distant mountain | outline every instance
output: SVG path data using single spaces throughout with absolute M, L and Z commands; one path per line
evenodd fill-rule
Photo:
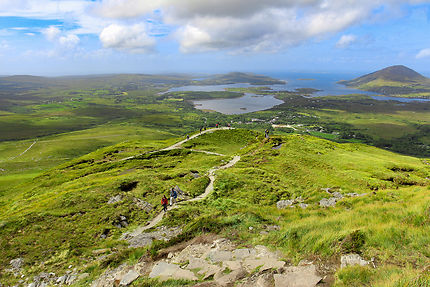
M 351 86 L 359 86 L 376 80 L 380 80 L 398 82 L 408 83 L 415 82 L 420 82 L 428 80 L 428 79 L 415 71 L 405 66 L 401 65 L 397 65 L 395 66 L 391 66 L 375 72 L 365 75 L 349 81 L 344 81 L 341 83 Z
M 395 65 L 383 69 L 348 81 L 341 81 L 338 83 L 348 86 L 368 91 L 379 93 L 386 95 L 397 96 L 422 97 L 430 97 L 430 79 L 407 67 L 402 65 Z
M 243 83 L 247 83 L 255 85 L 262 85 L 283 84 L 286 82 L 266 76 L 249 73 L 233 72 L 226 74 L 215 75 L 206 79 L 199 81 L 198 84 L 205 85 L 215 85 L 226 84 Z

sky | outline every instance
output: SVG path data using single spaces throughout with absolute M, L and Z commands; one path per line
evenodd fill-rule
M 430 1 L 411 0 L 407 1 L 391 0 L 131 0 L 0 0 L 0 75 L 26 74 L 50 76 L 92 74 L 124 73 L 219 73 L 235 71 L 265 73 L 300 72 L 325 73 L 341 72 L 360 74 L 399 64 L 405 65 L 425 75 L 430 77 Z

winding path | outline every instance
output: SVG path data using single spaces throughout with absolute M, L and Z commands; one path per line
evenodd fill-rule
M 202 200 L 208 196 L 214 189 L 214 182 L 216 178 L 215 172 L 218 170 L 225 169 L 229 168 L 235 165 L 241 158 L 240 156 L 234 156 L 234 158 L 226 164 L 218 167 L 213 168 L 208 171 L 208 176 L 210 181 L 206 188 L 204 193 L 196 197 L 189 200 L 183 201 L 182 200 L 180 204 L 176 204 L 172 206 L 168 206 L 168 211 L 177 208 L 181 205 L 188 202 L 193 202 L 197 201 Z M 160 212 L 157 216 L 152 219 L 147 225 L 138 227 L 134 231 L 125 233 L 122 235 L 121 239 L 135 237 L 147 230 L 157 225 L 163 219 L 165 212 Z M 166 148 L 160 150 L 162 151 L 167 150 L 179 149 L 182 144 L 205 133 L 207 133 L 222 129 L 230 129 L 228 128 L 213 128 L 192 136 L 188 139 L 186 139 Z M 201 152 L 213 155 L 225 156 L 222 154 L 217 153 L 198 150 L 191 150 L 197 152 Z M 129 159 L 136 157 L 137 156 L 126 158 Z

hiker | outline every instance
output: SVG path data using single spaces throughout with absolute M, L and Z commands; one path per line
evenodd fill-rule
M 202 131 L 203 127 L 200 127 L 200 134 Z
M 230 130 L 231 128 L 231 124 L 229 123 L 228 122 L 227 126 Z
M 188 133 L 186 137 L 187 139 L 188 140 L 189 140 L 189 136 Z
M 269 136 L 269 131 L 267 128 L 265 131 L 265 138 L 267 138 L 268 140 Z
M 219 124 L 217 122 L 216 124 L 216 128 L 218 128 Z
M 170 193 L 170 204 L 171 206 L 175 203 L 177 202 L 177 191 L 173 188 L 171 188 Z
M 163 207 L 163 211 L 166 212 L 167 210 L 168 200 L 164 194 L 163 197 L 161 201 L 161 203 Z

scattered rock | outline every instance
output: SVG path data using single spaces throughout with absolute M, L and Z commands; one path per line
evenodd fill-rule
M 210 251 L 207 257 L 212 263 L 216 263 L 220 262 L 227 261 L 231 260 L 233 257 L 233 255 L 231 251 L 215 250 L 211 250 L 213 251 Z
M 11 270 L 14 272 L 20 272 L 23 264 L 24 263 L 24 259 L 22 258 L 15 258 L 17 259 L 10 260 Z
M 224 275 L 220 275 L 223 273 L 217 273 L 214 277 L 215 282 L 222 286 L 231 286 L 236 282 L 241 279 L 245 278 L 248 274 L 243 268 L 240 268 L 240 269 L 232 271 L 231 273 Z
M 140 199 L 136 198 L 133 198 L 133 201 L 137 207 L 147 212 L 151 212 L 153 210 L 153 206 L 149 203 Z
M 341 199 L 345 197 L 339 192 L 334 192 L 332 195 L 337 199 Z
M 341 258 L 341 268 L 345 268 L 344 267 L 357 265 L 364 266 L 368 265 L 370 262 L 371 261 L 367 261 L 361 258 L 361 256 L 357 254 L 351 253 L 352 254 L 342 255 Z
M 278 231 L 280 230 L 280 226 L 276 225 L 268 225 L 264 228 L 268 231 Z
M 132 270 L 131 270 L 123 277 L 122 278 L 119 284 L 121 286 L 127 286 L 131 284 L 133 282 L 140 276 L 136 271 Z
M 114 204 L 118 202 L 122 201 L 122 197 L 121 195 L 117 195 L 112 197 L 111 197 L 107 203 L 108 204 Z
M 130 224 L 127 221 L 127 217 L 122 215 L 121 215 L 114 221 L 113 225 L 116 227 L 121 228 L 126 227 Z
M 83 280 L 89 277 L 89 274 L 87 273 L 83 273 L 79 275 L 76 280 L 79 281 Z
M 285 274 L 274 274 L 275 287 L 314 287 L 323 279 L 317 274 L 315 265 L 310 265 L 306 266 L 297 267 L 293 266 L 291 267 L 285 268 Z
M 279 261 L 278 259 L 272 258 L 265 258 L 263 259 L 246 259 L 243 261 L 243 265 L 248 272 L 254 272 L 258 267 L 258 271 L 263 271 L 274 268 L 274 269 L 278 269 L 279 268 L 284 267 L 285 263 L 284 261 Z
M 153 268 L 150 274 L 149 275 L 150 278 L 159 278 L 159 280 L 164 281 L 168 280 L 169 279 L 181 279 L 190 280 L 194 281 L 199 279 L 194 275 L 194 273 L 188 270 L 181 269 L 178 265 L 172 264 L 163 261 L 159 261 Z
M 320 200 L 319 205 L 322 207 L 334 207 L 336 205 L 337 199 L 338 198 L 333 197 L 328 199 L 326 198 L 324 198 Z
M 167 241 L 174 237 L 178 235 L 182 232 L 182 229 L 178 227 L 171 228 L 167 228 L 162 226 L 157 229 L 156 231 L 147 233 L 141 233 L 136 235 L 132 234 L 125 234 L 122 239 L 127 239 L 129 243 L 129 248 L 133 248 L 144 247 L 149 245 L 155 240 L 162 240 Z
M 305 209 L 310 205 L 303 203 L 299 203 L 298 206 L 303 209 Z
M 280 200 L 282 201 L 278 201 L 277 204 L 276 203 L 278 209 L 285 209 L 286 207 L 290 207 L 296 202 L 293 200 Z

